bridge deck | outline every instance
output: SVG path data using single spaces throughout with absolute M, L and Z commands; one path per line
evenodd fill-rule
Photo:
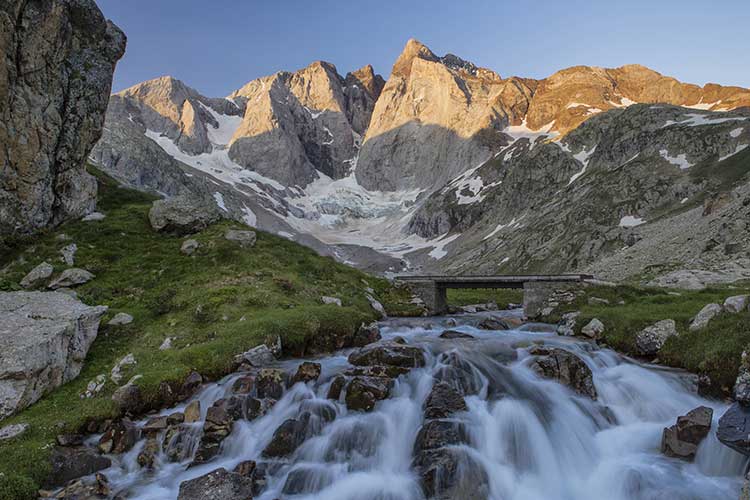
M 430 282 L 440 287 L 449 288 L 522 288 L 525 283 L 580 282 L 589 279 L 593 279 L 593 275 L 581 274 L 565 274 L 561 275 L 518 275 L 472 276 L 416 276 L 412 275 L 396 276 L 395 280 L 411 282 Z

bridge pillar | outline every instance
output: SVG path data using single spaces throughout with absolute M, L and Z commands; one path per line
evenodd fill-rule
M 549 313 L 543 309 L 545 309 L 551 297 L 554 293 L 557 287 L 559 287 L 559 283 L 526 282 L 523 286 L 524 290 L 523 305 L 524 313 L 527 318 L 534 319 Z
M 430 315 L 440 315 L 447 314 L 448 310 L 447 297 L 447 289 L 438 285 L 435 281 L 429 280 L 423 281 L 413 281 L 408 284 L 413 293 L 423 300 Z

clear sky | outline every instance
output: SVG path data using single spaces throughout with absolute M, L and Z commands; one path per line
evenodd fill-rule
M 439 55 L 449 52 L 499 73 L 503 77 L 515 75 L 542 78 L 562 68 L 580 64 L 613 67 L 636 62 L 686 82 L 701 84 L 709 82 L 750 87 L 750 0 L 572 0 L 428 0 L 367 0 L 96 0 L 103 12 L 123 29 L 129 37 L 127 53 L 118 65 L 114 86 L 115 91 L 161 75 L 173 75 L 208 96 L 224 96 L 250 80 L 282 70 L 296 70 L 318 59 L 334 63 L 342 75 L 369 63 L 387 79 L 393 63 L 409 37 L 417 38 Z

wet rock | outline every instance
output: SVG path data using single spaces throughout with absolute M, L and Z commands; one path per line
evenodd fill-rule
M 268 457 L 284 457 L 290 455 L 301 445 L 304 440 L 304 435 L 301 431 L 299 421 L 295 419 L 289 419 L 285 421 L 275 430 L 271 441 L 263 451 L 263 456 Z
M 142 432 L 146 434 L 153 434 L 158 433 L 164 430 L 168 427 L 168 416 L 158 416 L 149 418 L 142 428 Z
M 89 348 L 97 336 L 101 316 L 108 310 L 105 306 L 90 307 L 71 297 L 55 292 L 0 292 L 0 420 L 30 405 L 55 388 L 77 377 L 81 370 Z
M 29 429 L 29 425 L 25 423 L 19 424 L 13 424 L 5 426 L 0 429 L 0 442 L 5 441 L 19 437 L 25 433 Z
M 350 377 L 358 376 L 375 377 L 382 377 L 394 379 L 409 372 L 410 368 L 395 366 L 374 365 L 376 366 L 356 366 L 344 372 L 344 375 Z
M 53 275 L 54 270 L 53 266 L 46 262 L 42 262 L 28 273 L 21 281 L 20 284 L 23 288 L 33 288 Z
M 749 296 L 745 295 L 736 296 L 728 297 L 725 301 L 723 305 L 724 310 L 730 313 L 739 313 L 744 311 L 748 308 Z
M 277 400 L 281 399 L 285 386 L 285 374 L 283 370 L 277 369 L 261 369 L 257 377 L 255 384 L 256 384 L 257 396 L 259 398 L 271 398 Z
M 336 375 L 331 382 L 327 395 L 327 398 L 336 401 L 338 401 L 346 383 L 346 378 L 341 375 Z
M 166 417 L 166 422 L 168 426 L 178 425 L 184 423 L 185 419 L 184 413 L 180 412 L 174 412 Z
M 260 399 L 250 397 L 246 399 L 245 418 L 248 420 L 253 420 L 264 415 L 273 407 L 277 400 L 268 398 Z
M 750 408 L 743 406 L 738 403 L 734 403 L 722 416 L 719 420 L 717 432 L 716 434 L 719 441 L 734 450 L 746 456 L 750 456 Z
M 155 231 L 184 235 L 198 232 L 221 219 L 221 214 L 215 205 L 199 197 L 187 196 L 175 196 L 170 198 L 158 200 L 153 203 L 148 215 L 151 226 Z
M 376 322 L 374 322 L 368 325 L 363 324 L 359 327 L 352 340 L 352 347 L 363 347 L 381 340 L 380 328 Z
M 252 499 L 253 491 L 253 480 L 237 473 L 229 472 L 225 468 L 220 468 L 205 475 L 191 480 L 185 481 L 180 484 L 178 500 L 248 500 Z
M 557 334 L 564 336 L 574 336 L 577 319 L 581 312 L 577 311 L 563 314 L 557 328 Z
M 143 468 L 149 469 L 153 468 L 158 454 L 160 450 L 159 442 L 157 440 L 155 436 L 151 436 L 146 441 L 143 448 L 136 459 L 137 463 Z
M 444 382 L 455 389 L 458 393 L 464 396 L 469 395 L 478 394 L 482 387 L 482 382 L 477 373 L 474 367 L 457 353 L 452 352 L 450 353 L 442 354 L 439 359 L 442 366 L 438 369 L 435 375 L 435 380 L 439 382 Z
M 540 346 L 532 348 L 529 352 L 535 357 L 531 364 L 531 368 L 540 376 L 554 380 L 570 388 L 579 394 L 597 400 L 597 393 L 593 383 L 592 372 L 580 358 L 566 350 L 550 347 Z
M 287 495 L 301 495 L 306 494 L 308 495 L 320 492 L 324 488 L 332 483 L 331 475 L 321 470 L 320 466 L 312 465 L 295 465 L 289 472 L 282 489 L 282 494 Z
M 435 449 L 446 446 L 462 444 L 469 441 L 465 426 L 461 423 L 456 421 L 435 419 L 426 421 L 419 431 L 415 441 L 415 454 L 425 450 Z
M 181 387 L 179 393 L 179 399 L 184 400 L 190 397 L 196 393 L 200 388 L 203 383 L 203 378 L 198 372 L 192 371 L 186 378 Z
M 336 417 L 336 408 L 331 402 L 314 399 L 315 400 L 305 400 L 300 405 L 300 415 L 299 420 L 306 425 L 309 431 L 316 434 L 321 429 L 323 424 L 332 422 Z M 317 423 L 312 420 L 317 419 Z
M 78 434 L 61 434 L 56 437 L 56 441 L 59 446 L 66 447 L 79 446 L 83 445 L 84 440 L 85 436 Z
M 446 339 L 474 339 L 475 337 L 469 334 L 462 332 L 454 330 L 446 330 L 440 334 L 439 338 Z
M 594 317 L 589 323 L 582 327 L 581 332 L 583 335 L 592 339 L 600 339 L 605 329 L 604 325 L 601 321 Z
M 646 356 L 652 356 L 657 354 L 663 346 L 669 337 L 679 335 L 674 320 L 666 319 L 645 328 L 636 334 L 635 341 L 636 351 L 639 355 Z
M 373 409 L 377 401 L 384 400 L 389 396 L 392 385 L 392 380 L 379 377 L 354 377 L 347 386 L 346 390 L 345 401 L 347 406 L 350 410 L 370 412 Z
M 235 380 L 232 386 L 232 392 L 236 394 L 249 394 L 253 389 L 255 385 L 255 381 L 254 377 L 250 376 L 242 376 Z
M 460 448 L 445 447 L 432 450 L 425 450 L 416 456 L 413 464 L 420 479 L 420 483 L 425 497 L 438 500 L 474 500 L 489 498 L 489 480 L 486 472 L 483 467 Z
M 234 421 L 225 404 L 225 400 L 218 400 L 208 409 L 203 428 L 203 432 L 192 464 L 201 464 L 209 461 L 219 454 L 223 440 L 231 433 Z
M 111 498 L 111 492 L 108 480 L 103 474 L 98 473 L 92 478 L 85 478 L 71 481 L 61 490 L 53 497 L 62 500 L 103 500 Z
M 200 400 L 197 399 L 190 402 L 186 407 L 184 411 L 184 422 L 188 424 L 200 421 L 201 417 L 201 407 Z
M 254 231 L 244 230 L 238 230 L 230 229 L 225 232 L 224 237 L 226 240 L 238 243 L 242 248 L 251 248 L 255 245 L 257 240 L 257 236 Z
M 134 319 L 132 315 L 122 312 L 115 315 L 107 324 L 111 326 L 115 326 L 126 325 L 132 323 Z
M 181 424 L 179 425 L 171 426 L 166 430 L 162 445 L 167 459 L 172 462 L 181 462 L 186 460 L 192 456 L 193 449 L 197 445 L 199 438 L 199 434 L 188 425 Z
M 713 318 L 722 312 L 722 306 L 718 304 L 713 303 L 705 306 L 701 310 L 692 320 L 688 330 L 693 331 L 698 330 L 706 327 Z
M 274 362 L 281 352 L 281 339 L 277 336 L 269 345 L 265 343 L 251 349 L 237 357 L 235 361 L 236 364 L 247 363 L 254 367 L 260 368 Z
M 502 318 L 488 317 L 481 320 L 477 326 L 479 328 L 485 330 L 508 330 L 514 327 L 513 326 L 512 323 L 506 319 Z
M 406 367 L 412 368 L 424 366 L 425 362 L 425 358 L 423 353 L 420 348 L 401 344 L 394 342 L 383 342 L 385 343 L 372 344 L 352 353 L 347 360 L 352 364 L 361 366 L 366 365 L 384 365 Z
M 63 271 L 57 279 L 51 282 L 48 286 L 48 288 L 53 290 L 64 287 L 68 288 L 84 284 L 95 278 L 95 275 L 83 269 L 75 268 L 71 268 Z
M 186 255 L 193 255 L 200 245 L 198 241 L 194 239 L 187 239 L 181 244 L 180 252 Z
M 445 418 L 456 412 L 468 410 L 463 396 L 458 391 L 446 382 L 436 382 L 433 387 L 425 402 L 424 407 L 425 418 L 429 419 L 440 418 Z
M 253 478 L 255 474 L 257 467 L 257 463 L 252 460 L 248 460 L 240 463 L 235 467 L 234 472 L 244 477 Z
M 321 302 L 326 305 L 335 305 L 341 307 L 342 307 L 342 303 L 341 299 L 334 297 L 326 296 L 322 296 L 321 298 Z
M 111 460 L 97 453 L 93 449 L 86 447 L 58 447 L 53 448 L 50 459 L 51 469 L 45 481 L 45 486 L 49 487 L 58 486 L 65 484 L 72 480 L 95 473 L 111 466 Z
M 661 444 L 661 452 L 668 456 L 679 458 L 686 460 L 692 460 L 695 456 L 698 446 L 709 433 L 711 425 L 713 413 L 713 409 L 703 406 L 692 410 L 685 415 L 677 418 L 677 422 L 672 426 L 664 429 Z
M 108 454 L 112 453 L 117 454 L 123 453 L 129 450 L 133 447 L 140 437 L 140 431 L 134 423 L 127 419 L 123 419 L 110 424 L 105 432 L 100 439 L 98 445 L 99 450 L 103 453 Z
M 303 362 L 299 367 L 296 372 L 292 379 L 292 384 L 299 382 L 308 383 L 306 382 L 316 381 L 320 377 L 321 371 L 321 366 L 319 363 L 309 362 Z

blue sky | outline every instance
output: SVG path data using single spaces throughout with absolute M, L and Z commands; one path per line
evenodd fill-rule
M 598 1 L 496 0 L 365 1 L 296 0 L 96 0 L 102 11 L 125 31 L 129 39 L 126 55 L 119 63 L 114 84 L 115 91 L 161 75 L 173 75 L 208 96 L 224 96 L 250 80 L 282 70 L 296 70 L 318 59 L 334 63 L 342 75 L 369 63 L 387 79 L 392 65 L 408 38 L 417 38 L 439 55 L 449 52 L 494 70 L 504 77 L 515 75 L 542 78 L 562 68 L 580 64 L 613 67 L 636 62 L 686 82 L 701 84 L 709 82 L 750 87 L 750 0 L 635 0 L 611 2 Z

